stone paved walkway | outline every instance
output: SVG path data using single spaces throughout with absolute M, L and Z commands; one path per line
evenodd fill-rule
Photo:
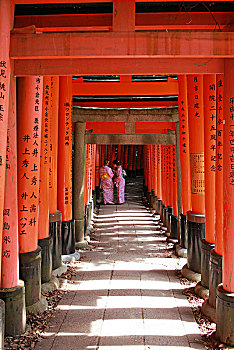
M 121 350 L 175 349 L 206 349 L 199 343 L 200 333 L 187 300 L 182 293 L 183 287 L 173 272 L 184 265 L 185 260 L 172 257 L 168 252 L 165 235 L 164 237 L 157 222 L 141 203 L 141 184 L 132 182 L 127 185 L 127 201 L 124 205 L 102 206 L 96 219 L 97 230 L 95 234 L 99 242 L 94 250 L 82 252 L 83 259 L 78 265 L 78 276 L 66 286 L 71 290 L 61 301 L 43 341 L 37 344 L 36 350 L 60 349 Z

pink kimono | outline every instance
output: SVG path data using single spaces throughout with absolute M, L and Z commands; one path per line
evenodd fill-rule
M 100 173 L 101 183 L 100 188 L 103 189 L 103 194 L 104 204 L 113 203 L 114 199 L 114 194 L 113 183 L 112 179 L 114 174 L 113 173 L 110 167 L 106 166 L 102 166 L 100 169 Z
M 117 191 L 117 203 L 120 204 L 124 203 L 125 199 L 124 197 L 125 187 L 125 179 L 123 177 L 122 172 L 122 168 L 121 166 L 117 166 L 116 170 L 116 174 L 115 176 Z

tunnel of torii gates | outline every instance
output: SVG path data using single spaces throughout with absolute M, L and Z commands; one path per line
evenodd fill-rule
M 212 16 L 207 13 L 194 15 L 194 22 L 187 28 L 185 21 L 173 26 L 162 14 L 151 18 L 135 14 L 135 0 L 113 0 L 113 16 L 98 17 L 99 23 L 79 24 L 79 18 L 59 16 L 22 16 L 14 19 L 14 4 L 62 3 L 61 1 L 19 0 L 0 0 L 0 182 L 1 278 L 2 320 L 5 312 L 5 333 L 11 336 L 25 331 L 25 305 L 29 311 L 41 310 L 46 306 L 41 295 L 41 285 L 52 280 L 52 273 L 62 266 L 61 255 L 74 252 L 75 246 L 82 247 L 85 243 L 85 234 L 90 222 L 99 184 L 99 168 L 105 158 L 118 158 L 130 176 L 144 171 L 144 191 L 153 209 L 159 214 L 173 241 L 179 241 L 180 250 L 187 249 L 187 263 L 182 272 L 202 277 L 197 289 L 209 289 L 209 298 L 203 303 L 203 311 L 216 319 L 217 327 L 216 335 L 221 342 L 234 346 L 234 109 L 234 38 L 232 30 L 233 12 L 218 13 L 220 26 L 214 25 Z M 109 95 L 114 95 L 179 95 L 177 105 L 143 103 L 136 105 L 139 109 L 95 109 L 72 107 L 72 95 Z M 72 76 L 106 75 L 120 75 L 120 82 L 103 84 L 94 86 Z M 177 75 L 177 79 L 169 79 L 165 82 L 135 83 L 130 77 L 135 74 L 142 75 L 162 74 Z M 72 158 L 72 144 L 75 148 Z M 81 3 L 73 0 L 68 3 Z

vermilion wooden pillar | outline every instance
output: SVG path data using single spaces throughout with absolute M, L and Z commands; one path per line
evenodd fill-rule
M 150 200 L 149 195 L 150 195 L 152 187 L 152 183 L 151 170 L 151 160 L 150 145 L 148 145 L 146 146 L 147 150 L 147 185 L 148 189 L 147 198 L 149 202 Z
M 93 179 L 93 155 L 94 149 L 93 151 L 93 146 L 91 143 L 90 147 L 90 151 L 89 164 L 90 164 L 89 169 L 90 174 L 89 175 L 90 178 L 89 183 L 90 183 L 89 190 L 89 201 L 93 200 L 92 199 L 92 195 Z
M 59 98 L 59 77 L 51 76 L 50 81 L 50 96 L 51 112 L 49 116 L 50 118 L 50 158 L 49 181 L 49 210 L 50 214 L 52 214 L 51 218 L 53 223 L 54 216 L 57 211 L 57 178 L 58 170 L 57 172 L 58 160 L 58 120 Z M 62 215 L 57 215 L 60 216 Z
M 216 334 L 220 341 L 232 346 L 234 346 L 234 276 L 233 272 L 234 260 L 234 218 L 233 214 L 234 206 L 234 129 L 234 87 L 233 83 L 234 75 L 234 59 L 225 59 L 224 78 L 224 116 L 225 124 L 223 121 L 223 186 L 224 214 L 224 225 L 223 248 L 223 284 L 219 285 L 217 290 L 216 317 L 217 329 Z
M 59 77 L 51 76 L 50 79 L 50 103 L 51 109 L 49 114 L 50 138 L 50 146 L 49 179 L 49 219 L 50 233 L 53 238 L 52 260 L 54 270 L 60 267 L 62 262 L 61 259 L 62 250 L 61 231 L 61 221 L 62 223 L 61 213 L 58 209 L 57 203 L 57 199 L 58 179 L 57 181 L 58 173 L 58 121 L 59 99 Z
M 166 221 L 165 223 L 166 217 L 166 208 L 168 204 L 168 185 L 167 180 L 168 162 L 168 147 L 169 146 L 165 145 L 163 147 L 163 167 L 162 171 L 163 185 L 163 199 L 162 216 L 161 218 L 165 227 L 166 223 Z
M 186 226 L 186 216 L 188 211 L 191 211 L 191 188 L 190 165 L 189 138 L 188 117 L 187 87 L 187 79 L 186 75 L 178 75 L 178 85 L 179 89 L 178 100 L 179 124 L 180 144 L 180 151 L 181 173 L 181 182 L 182 204 L 182 212 L 180 216 L 180 246 L 183 248 L 187 248 L 187 242 L 188 240 Z
M 147 166 L 147 147 L 145 144 L 143 147 L 143 161 L 144 177 L 144 194 L 146 198 L 147 194 L 148 188 L 147 190 L 148 183 Z
M 60 77 L 59 86 L 59 128 L 58 159 L 58 208 L 62 214 L 62 253 L 66 254 L 75 253 L 75 241 L 74 226 L 72 220 L 72 77 Z
M 158 159 L 158 155 L 157 148 L 158 150 L 158 145 L 153 145 L 154 159 L 155 176 L 155 195 L 157 196 L 158 180 L 158 169 L 157 164 L 158 162 L 157 157 Z
M 173 215 L 173 191 L 172 172 L 172 147 L 173 146 L 169 145 L 167 147 L 167 174 L 166 172 L 167 186 L 166 188 L 167 192 L 167 206 L 165 216 L 166 214 L 166 226 L 169 232 L 171 231 L 170 224 L 171 218 L 172 213 Z
M 43 95 L 42 118 L 42 125 L 41 148 L 41 152 L 40 175 L 40 187 L 39 210 L 39 239 L 43 239 L 49 237 L 49 176 L 50 144 L 50 123 L 49 125 L 51 110 L 51 105 L 50 100 L 51 88 L 50 84 L 51 80 L 50 76 L 44 78 L 43 83 Z
M 95 145 L 97 144 L 93 145 L 93 151 L 92 166 L 92 189 L 94 192 L 95 188 L 95 177 L 96 161 L 97 145 Z
M 17 85 L 17 119 L 18 133 L 17 137 L 18 145 L 18 168 L 18 187 L 19 239 L 20 263 L 20 277 L 25 281 L 25 289 L 26 305 L 29 306 L 39 302 L 41 298 L 41 250 L 38 246 L 38 217 L 40 166 L 41 138 L 42 103 L 43 89 L 43 78 L 38 76 L 23 78 L 18 78 Z
M 11 90 L 9 111 L 8 128 L 6 155 L 6 168 L 5 197 L 3 215 L 3 244 L 2 265 L 1 284 L 1 288 L 15 288 L 19 283 L 19 271 L 18 256 L 19 252 L 18 235 L 18 218 L 17 195 L 17 159 L 16 116 L 16 92 L 14 79 L 13 77 L 11 85 Z
M 41 146 L 41 131 L 42 109 L 43 83 L 43 77 L 31 77 L 29 78 L 19 78 L 17 88 L 18 97 L 17 102 L 18 130 L 18 194 L 19 216 L 19 233 L 20 253 L 26 253 L 37 249 L 38 245 L 38 215 L 39 193 L 40 156 Z
M 216 155 L 216 74 L 210 74 L 208 75 L 204 75 L 203 79 L 204 103 L 204 146 L 205 184 L 205 239 L 202 240 L 201 261 L 201 283 L 204 288 L 209 288 L 209 274 L 210 254 L 210 250 L 214 248 L 215 236 L 215 177 Z
M 153 198 L 155 194 L 155 183 L 156 179 L 155 178 L 154 157 L 154 145 L 149 145 L 150 159 L 150 168 L 151 170 L 150 175 L 151 181 L 150 198 L 150 205 L 152 208 L 153 204 Z
M 100 199 L 100 192 L 99 183 L 100 179 L 99 175 L 100 169 L 100 145 L 96 145 L 95 163 L 95 185 L 96 197 L 96 201 L 99 201 Z
M 92 213 L 92 149 L 93 145 L 89 144 L 87 150 L 87 191 L 86 218 L 86 228 L 88 228 L 90 224 Z
M 161 145 L 157 145 L 157 150 L 156 148 L 157 156 L 157 205 L 156 210 L 158 214 L 160 214 L 160 210 L 162 202 L 162 179 L 161 175 L 162 161 L 162 147 Z
M 172 165 L 173 159 L 173 146 L 171 145 L 168 146 L 169 152 L 169 165 L 168 163 L 169 169 L 169 186 L 170 190 L 169 197 L 169 207 L 170 205 L 173 209 L 173 169 Z
M 198 273 L 201 273 L 201 242 L 205 235 L 205 203 L 204 164 L 204 129 L 203 94 L 203 75 L 189 75 L 187 78 L 188 106 L 189 143 L 190 160 L 191 170 L 191 203 L 192 209 L 187 214 L 188 240 L 187 263 L 189 269 Z
M 169 186 L 169 147 L 170 146 L 166 145 L 165 150 L 165 203 L 167 207 L 170 203 L 169 202 L 170 189 Z
M 26 320 L 25 297 L 24 285 L 23 281 L 19 281 L 19 261 L 18 226 L 17 186 L 17 151 L 16 108 L 16 79 L 13 75 L 13 69 L 12 69 L 10 85 L 9 104 L 8 133 L 7 137 L 6 158 L 6 172 L 5 193 L 5 197 L 3 215 L 3 238 L 2 242 L 3 246 L 2 253 L 2 264 L 0 292 L 0 297 L 5 303 L 5 331 L 6 335 L 14 336 L 25 332 Z
M 160 215 L 162 221 L 163 219 L 163 209 L 165 205 L 165 145 L 161 145 L 161 180 L 162 194 L 161 198 L 162 200 L 160 210 Z
M 152 158 L 153 174 L 153 178 L 154 176 L 153 183 L 153 189 L 156 196 L 157 194 L 157 177 L 158 179 L 157 174 L 157 153 L 156 151 L 157 145 L 152 145 Z
M 158 178 L 157 173 L 157 145 L 152 145 L 152 157 L 153 177 L 153 182 L 152 199 L 152 206 L 155 211 L 156 211 L 157 189 L 157 182 Z
M 9 55 L 10 45 L 10 32 L 13 26 L 14 16 L 14 5 L 13 1 L 9 0 L 0 0 L 0 12 L 1 16 L 0 21 L 0 43 L 1 41 L 0 50 L 0 97 L 1 95 L 0 102 L 0 180 L 1 182 L 0 191 L 0 253 L 2 256 L 2 238 L 3 216 L 4 199 L 5 183 L 6 161 L 7 128 L 8 122 L 9 99 L 10 79 L 10 71 L 11 71 Z M 0 272 L 1 270 L 1 261 L 0 263 Z
M 39 209 L 39 214 L 38 239 L 38 243 L 41 248 L 41 254 L 42 258 L 41 271 L 42 283 L 50 282 L 52 271 L 52 236 L 49 236 L 49 178 L 50 156 L 50 125 L 51 105 L 50 100 L 51 96 L 51 77 L 49 76 L 44 78 L 43 83 L 43 93 L 42 116 L 41 148 L 40 175 L 40 180 Z
M 174 144 L 172 147 L 172 167 L 173 185 L 173 214 L 176 218 L 178 215 L 178 208 L 177 191 L 177 174 L 176 157 L 176 147 Z
M 153 205 L 154 190 L 155 184 L 155 172 L 154 168 L 153 151 L 153 145 L 149 145 L 149 165 L 148 165 L 150 170 L 149 173 L 149 182 L 151 185 L 149 191 L 149 202 L 151 208 Z
M 88 148 L 89 150 L 88 144 L 85 144 L 85 174 L 84 191 L 84 200 L 85 206 L 87 206 L 88 200 Z
M 92 179 L 92 168 L 91 164 L 92 160 L 92 146 L 90 143 L 88 146 L 88 198 L 87 200 L 88 206 L 91 199 L 91 195 Z
M 84 185 L 84 203 L 85 207 L 84 218 L 84 234 L 86 233 L 87 223 L 87 215 L 88 197 L 88 189 L 89 171 L 89 145 L 87 144 L 85 144 L 85 168 Z
M 223 100 L 224 76 L 219 73 L 216 77 L 217 98 L 216 107 L 217 105 L 216 116 L 217 116 L 216 121 L 216 173 L 215 188 L 216 186 L 215 193 L 215 207 L 216 211 L 215 222 L 215 252 L 221 256 L 222 256 L 223 252 L 223 106 Z
M 95 162 L 95 187 L 99 187 L 99 179 L 100 163 L 99 161 L 100 157 L 100 145 L 96 145 L 96 149 Z
M 223 168 L 224 194 L 223 192 L 224 206 L 224 227 L 223 250 L 223 288 L 227 291 L 234 292 L 234 278 L 233 274 L 234 258 L 233 251 L 234 253 L 234 241 L 233 237 L 234 229 L 234 220 L 233 216 L 234 200 L 234 160 L 233 162 L 234 152 L 233 146 L 234 142 L 234 128 L 233 124 L 234 116 L 234 88 L 233 84 L 234 68 L 234 60 L 226 60 L 225 65 L 224 88 L 224 113 L 225 123 L 223 127 L 224 132 L 223 137 L 223 153 L 224 155 Z
M 177 229 L 178 225 L 178 209 L 177 190 L 177 173 L 176 154 L 176 146 L 172 144 L 171 149 L 171 167 L 172 185 L 172 189 L 171 187 L 172 193 L 172 203 L 173 211 L 171 216 L 170 231 L 170 238 L 177 240 L 178 240 L 178 233 Z
M 210 254 L 209 287 L 209 298 L 206 302 L 208 302 L 210 308 L 216 309 L 216 291 L 217 287 L 222 281 L 222 265 L 223 243 L 223 96 L 224 78 L 222 74 L 218 74 L 216 77 L 216 161 L 215 184 L 215 247 L 211 250 Z M 206 314 L 206 304 L 204 303 L 202 307 L 202 311 Z

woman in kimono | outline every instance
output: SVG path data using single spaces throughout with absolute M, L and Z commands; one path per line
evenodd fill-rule
M 103 165 L 100 169 L 100 173 L 101 183 L 100 188 L 103 189 L 103 196 L 104 204 L 114 204 L 114 192 L 113 183 L 112 179 L 114 174 L 109 166 L 110 161 L 107 158 L 104 162 L 104 167 Z
M 118 160 L 114 160 L 113 163 L 115 171 L 115 179 L 117 190 L 117 204 L 121 204 L 125 202 L 124 193 L 125 195 L 125 180 L 123 176 L 123 171 L 122 166 L 119 165 L 119 161 Z

